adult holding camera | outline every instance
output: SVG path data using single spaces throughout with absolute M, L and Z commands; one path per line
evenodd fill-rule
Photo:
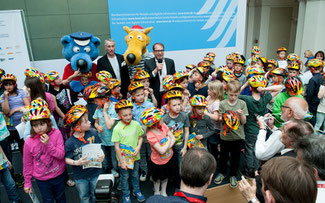
M 162 86 L 163 80 L 167 77 L 173 75 L 175 72 L 175 64 L 173 60 L 168 58 L 164 58 L 164 45 L 161 43 L 155 43 L 153 46 L 153 53 L 155 57 L 145 61 L 144 63 L 145 71 L 147 71 L 150 75 L 150 86 L 153 90 L 155 96 L 158 101 L 158 107 L 160 107 L 161 106 L 162 98 L 164 91 L 164 90 Z
M 182 159 L 181 164 L 180 171 L 181 183 L 180 190 L 176 190 L 174 196 L 166 197 L 160 195 L 156 195 L 151 197 L 147 200 L 147 203 L 172 202 L 192 202 L 203 203 L 207 202 L 207 198 L 203 195 L 206 191 L 212 180 L 214 173 L 216 169 L 216 161 L 212 154 L 203 149 L 195 148 L 188 151 L 187 152 Z

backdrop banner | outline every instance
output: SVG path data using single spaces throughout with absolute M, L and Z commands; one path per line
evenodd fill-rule
M 24 70 L 30 67 L 30 61 L 27 48 L 26 41 L 22 19 L 21 10 L 9 10 L 7 11 L 0 11 L 0 28 L 1 26 L 0 33 L 0 67 L 4 69 L 7 73 L 11 73 L 15 75 L 18 79 L 18 86 L 19 88 L 23 87 Z
M 152 45 L 157 42 L 164 43 L 166 52 L 165 56 L 174 59 L 178 70 L 184 69 L 185 65 L 192 63 L 196 64 L 201 61 L 205 54 L 210 51 L 215 52 L 217 56 L 215 60 L 215 65 L 221 65 L 225 64 L 225 56 L 229 53 L 235 51 L 243 53 L 244 47 L 246 0 L 208 0 L 204 1 L 190 0 L 167 0 L 159 2 L 150 0 L 139 0 L 135 1 L 127 0 L 108 0 L 110 31 L 112 39 L 115 40 L 117 53 L 123 54 L 127 47 L 124 38 L 127 33 L 123 30 L 123 26 L 128 26 L 139 25 L 144 28 L 152 26 L 153 30 L 148 34 L 151 38 L 151 42 L 147 49 L 152 52 Z

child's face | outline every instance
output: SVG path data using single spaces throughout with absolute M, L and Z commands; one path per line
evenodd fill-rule
M 62 84 L 62 79 L 59 77 L 58 77 L 53 81 L 54 85 L 59 86 Z M 80 80 L 81 80 L 81 79 L 80 78 Z
M 229 102 L 232 103 L 236 102 L 236 100 L 237 100 L 240 93 L 239 92 L 235 92 L 227 91 L 228 99 Z
M 133 115 L 132 110 L 131 108 L 123 108 L 125 109 L 121 109 L 120 112 L 121 120 L 122 120 L 126 123 L 130 123 L 132 120 Z
M 194 111 L 196 115 L 201 116 L 203 116 L 204 115 L 205 107 L 194 107 Z
M 80 128 L 81 132 L 89 131 L 91 128 L 91 123 L 88 119 L 88 114 L 84 114 L 82 118 L 80 120 Z
M 31 125 L 33 129 L 36 134 L 42 134 L 46 133 L 48 128 L 48 124 L 44 121 L 40 120 L 35 120 L 37 121 L 33 121 Z
M 278 53 L 278 55 L 280 59 L 284 59 L 286 56 L 286 52 L 284 51 L 282 51 Z
M 271 78 L 273 83 L 275 83 L 279 82 L 278 76 L 276 75 L 272 75 Z
M 288 77 L 291 78 L 289 77 L 294 77 L 299 75 L 299 72 L 296 70 L 288 69 Z
M 208 96 L 213 97 L 216 95 L 209 89 L 208 90 Z
M 199 81 L 200 75 L 201 74 L 197 71 L 194 71 L 191 77 L 192 77 L 192 80 L 196 82 L 197 81 Z
M 144 97 L 145 97 L 144 93 L 144 89 L 142 88 L 138 90 L 136 90 L 133 94 L 132 92 L 133 96 L 133 97 L 136 103 L 138 103 L 142 104 L 144 101 Z
M 150 79 L 146 78 L 141 80 L 140 81 L 143 85 L 145 88 L 146 89 L 150 88 L 149 87 L 149 83 L 150 85 L 149 80 Z
M 229 69 L 232 69 L 234 65 L 234 61 L 232 60 L 228 60 L 227 59 L 226 64 Z
M 323 55 L 321 53 L 317 53 L 316 58 L 317 59 L 324 60 Z
M 95 98 L 94 101 L 94 102 L 99 108 L 103 108 L 104 103 L 103 99 L 99 98 Z
M 188 85 L 188 79 L 184 79 L 180 84 L 182 87 L 182 89 L 187 89 Z
M 84 86 L 88 85 L 90 81 L 89 82 L 89 78 L 85 77 L 80 77 L 80 83 Z
M 181 110 L 181 99 L 171 99 L 169 102 L 170 111 L 176 114 L 179 114 Z
M 234 70 L 239 73 L 242 72 L 243 66 L 240 64 L 234 64 Z
M 12 83 L 10 82 L 5 85 L 4 86 L 5 90 L 9 92 L 9 93 L 13 91 L 15 87 L 16 86 Z
M 116 95 L 120 94 L 121 87 L 120 86 L 116 86 L 118 87 L 113 88 L 112 93 L 114 95 Z

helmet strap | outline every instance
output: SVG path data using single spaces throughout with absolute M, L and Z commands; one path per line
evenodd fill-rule
M 81 134 L 76 138 L 79 138 L 77 139 L 85 144 L 88 142 L 84 139 L 83 133 L 80 128 L 80 120 L 79 122 L 78 120 L 77 126 L 79 126 L 77 129 L 77 127 L 73 127 L 73 129 L 75 132 L 79 132 Z
M 129 122 L 128 123 L 123 120 L 121 115 L 121 111 L 119 111 L 118 114 L 119 118 L 124 125 L 125 126 L 121 129 L 123 129 L 131 123 L 131 121 Z

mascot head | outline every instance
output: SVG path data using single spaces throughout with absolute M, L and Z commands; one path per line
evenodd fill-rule
M 146 53 L 148 51 L 147 50 L 146 46 L 149 45 L 150 41 L 150 36 L 149 38 L 148 34 L 153 28 L 154 27 L 149 27 L 145 29 L 138 25 L 134 25 L 131 29 L 129 27 L 125 26 L 123 28 L 127 33 L 125 40 L 128 47 L 124 54 L 124 59 L 128 65 L 136 65 L 141 61 L 142 57 L 142 55 Z
M 92 61 L 96 59 L 99 55 L 99 51 L 98 47 L 100 44 L 100 40 L 96 37 L 89 33 L 83 32 L 77 32 L 65 36 L 61 38 L 61 42 L 64 47 L 63 48 L 62 52 L 64 57 L 69 61 L 70 61 L 72 69 L 76 72 L 79 68 L 82 73 L 89 72 L 91 69 L 92 65 Z

